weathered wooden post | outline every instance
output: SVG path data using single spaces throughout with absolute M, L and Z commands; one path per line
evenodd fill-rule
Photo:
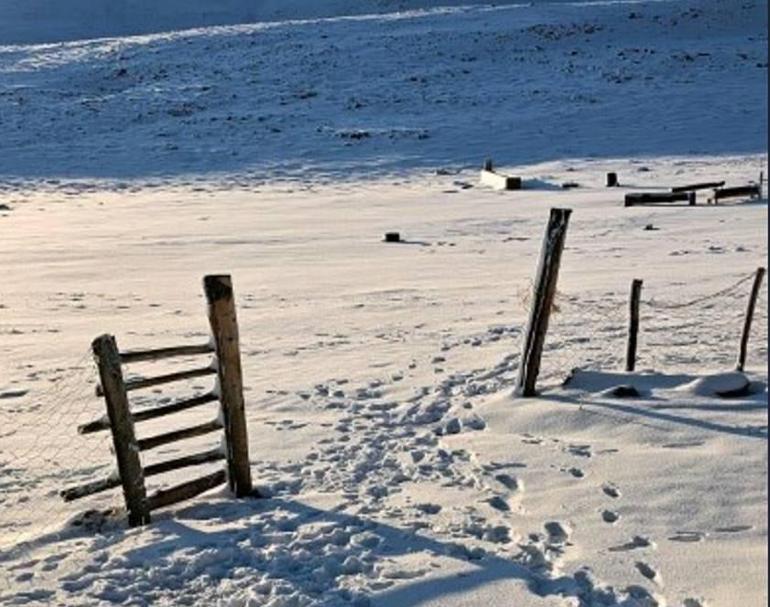
M 139 449 L 130 412 L 127 394 L 121 368 L 120 356 L 114 337 L 109 335 L 103 335 L 92 341 L 92 350 L 98 367 L 101 388 L 105 398 L 119 474 L 128 513 L 128 520 L 130 527 L 150 523 L 150 511 L 147 499 L 143 472 L 139 457 Z
M 763 267 L 759 267 L 756 272 L 746 311 L 745 315 L 736 368 L 738 371 L 743 372 L 747 355 L 747 349 L 750 331 L 757 299 L 763 278 L 767 269 Z
M 635 368 L 639 322 L 639 309 L 640 299 L 643 282 L 641 279 L 634 279 L 632 282 L 629 303 L 629 324 L 627 340 L 626 361 L 626 372 L 633 372 Z
M 543 242 L 528 325 L 521 357 L 515 394 L 523 396 L 534 396 L 537 377 L 539 373 L 544 342 L 555 295 L 559 270 L 571 209 L 552 208 Z
M 610 172 L 606 174 L 606 187 L 617 187 L 618 185 L 618 179 L 617 174 L 613 172 Z
M 215 342 L 220 401 L 225 433 L 227 454 L 228 485 L 238 498 L 252 494 L 252 485 L 248 449 L 247 429 L 245 417 L 238 329 L 231 277 L 227 275 L 206 275 L 204 279 L 204 289 L 208 304 L 208 315 Z

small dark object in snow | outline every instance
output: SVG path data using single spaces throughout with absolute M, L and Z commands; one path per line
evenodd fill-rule
M 580 187 L 578 183 L 570 181 L 562 183 L 561 187 L 564 189 L 569 189 L 576 188 Z
M 8 211 L 12 210 L 11 207 L 5 204 L 0 204 L 0 211 Z
M 459 181 L 453 181 L 453 185 L 459 187 L 464 190 L 466 189 L 470 189 L 474 187 L 473 184 L 467 183 L 469 182 Z
M 384 238 L 385 242 L 392 243 L 397 243 L 401 242 L 400 235 L 398 232 L 386 232 Z
M 640 396 L 640 394 L 634 386 L 630 385 L 620 385 L 611 389 L 610 394 L 617 397 L 624 398 L 635 398 Z
M 613 172 L 611 172 L 606 174 L 606 186 L 609 187 L 614 187 L 618 186 L 618 181 L 617 174 Z
M 353 131 L 343 131 L 337 134 L 338 136 L 345 139 L 358 140 L 366 139 L 371 137 L 371 135 L 368 131 L 357 130 Z
M 638 173 L 639 172 L 650 172 L 650 171 L 649 167 L 643 166 L 641 166 L 637 168 Z
M 660 229 L 656 227 L 652 224 L 646 224 L 646 226 L 644 228 L 645 231 L 656 231 Z

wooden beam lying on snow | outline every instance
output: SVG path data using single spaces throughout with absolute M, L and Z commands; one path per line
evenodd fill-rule
M 747 185 L 724 188 L 714 188 L 712 200 L 716 202 L 722 199 L 729 198 L 744 197 L 757 198 L 761 197 L 761 189 L 759 185 Z
M 725 181 L 719 181 L 717 182 L 707 182 L 695 183 L 682 186 L 676 186 L 671 188 L 672 193 L 695 191 L 699 190 L 717 188 L 723 186 L 725 183 Z
M 642 204 L 669 203 L 683 201 L 691 205 L 695 205 L 695 192 L 686 191 L 680 192 L 658 192 L 636 193 L 630 193 L 625 196 L 624 206 L 629 207 Z

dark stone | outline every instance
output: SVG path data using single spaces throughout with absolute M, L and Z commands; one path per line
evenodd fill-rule
M 392 243 L 396 243 L 401 242 L 400 235 L 398 232 L 389 232 L 385 233 L 385 239 L 384 237 L 385 242 Z

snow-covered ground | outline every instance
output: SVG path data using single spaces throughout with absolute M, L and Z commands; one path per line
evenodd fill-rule
M 749 390 L 730 399 L 714 393 L 742 382 L 732 371 L 752 272 L 767 261 L 767 199 L 713 205 L 623 208 L 624 193 L 717 178 L 740 185 L 767 173 L 766 136 L 766 6 L 744 2 L 646 2 L 451 8 L 376 16 L 235 26 L 136 38 L 0 48 L 0 257 L 3 261 L 0 321 L 0 605 L 435 606 L 753 606 L 767 603 L 767 287 L 763 284 L 749 352 Z M 253 477 L 268 499 L 236 501 L 219 490 L 161 512 L 147 528 L 128 530 L 113 520 L 82 523 L 84 510 L 121 505 L 117 492 L 66 505 L 56 495 L 60 488 L 105 475 L 112 466 L 108 436 L 78 437 L 75 426 L 102 414 L 87 346 L 100 332 L 114 333 L 123 348 L 201 342 L 208 332 L 199 279 L 211 272 L 232 272 L 238 301 Z M 538 399 L 512 397 L 531 285 L 548 208 L 573 208 Z M 644 278 L 638 374 L 622 374 L 630 279 Z M 488 154 L 526 181 L 522 192 L 495 192 L 479 186 L 477 169 Z M 214 405 L 137 427 L 141 436 L 210 419 Z M 137 408 L 212 386 L 200 379 L 185 387 L 149 391 L 133 400 Z M 204 437 L 145 454 L 146 464 L 212 446 Z M 641 396 L 621 399 L 610 391 L 621 384 L 635 385 Z M 152 479 L 151 488 L 189 478 L 189 472 Z M 172 367 L 155 362 L 131 370 L 148 376 Z M 386 245 L 382 235 L 398 229 L 407 242 Z M 604 188 L 607 171 L 618 172 L 621 188 Z

